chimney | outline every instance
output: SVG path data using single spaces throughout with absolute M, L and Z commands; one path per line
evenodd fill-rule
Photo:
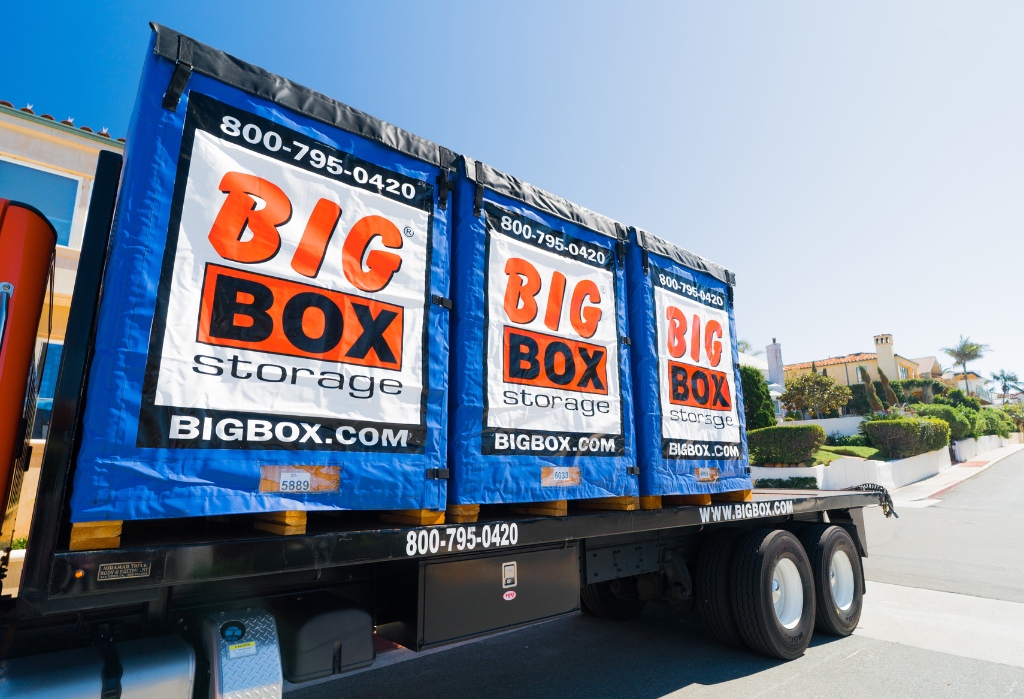
M 900 379 L 895 358 L 892 335 L 888 334 L 882 334 L 874 336 L 874 341 L 878 364 L 879 368 L 884 372 L 890 381 L 896 381 Z
M 768 381 L 773 384 L 784 385 L 784 368 L 781 350 L 781 345 L 777 342 L 776 338 L 773 338 L 773 343 L 766 347 L 766 354 L 769 367 L 769 374 Z

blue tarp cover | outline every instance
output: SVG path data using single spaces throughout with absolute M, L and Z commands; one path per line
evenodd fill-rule
M 453 240 L 453 339 L 451 359 L 449 502 L 460 504 L 507 503 L 638 495 L 637 478 L 628 469 L 635 465 L 629 351 L 626 343 L 625 270 L 617 239 L 552 214 L 551 208 L 574 209 L 571 205 L 509 178 L 494 176 L 523 197 L 514 198 L 472 180 L 464 160 L 456 188 Z M 481 164 L 477 163 L 477 180 L 483 181 Z
M 641 231 L 634 231 L 628 246 L 627 257 L 629 317 L 633 342 L 632 363 L 641 495 L 664 495 L 706 494 L 751 489 L 749 473 L 730 273 Z
M 156 35 L 145 65 L 127 142 L 127 154 L 105 276 L 72 496 L 72 521 L 123 520 L 288 510 L 444 508 L 445 481 L 427 478 L 428 470 L 445 467 L 448 311 L 430 299 L 448 296 L 448 212 L 439 203 L 439 166 L 302 113 L 359 113 L 202 46 L 195 50 L 196 67 L 175 110 L 161 106 L 176 65 L 159 54 L 161 37 Z M 242 90 L 199 70 L 218 59 L 232 78 L 251 82 L 251 89 Z M 402 132 L 398 138 L 425 150 L 424 142 Z

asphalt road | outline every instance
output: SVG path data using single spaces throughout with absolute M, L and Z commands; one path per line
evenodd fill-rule
M 864 562 L 868 580 L 994 599 L 1024 603 L 1024 450 L 1005 458 L 941 497 L 941 504 L 923 509 L 897 508 L 900 518 L 886 520 L 878 507 L 867 510 L 869 556 Z
M 987 697 L 1024 696 L 1024 509 L 1019 505 L 1024 489 L 1024 455 L 1021 451 L 947 493 L 936 507 L 899 509 L 900 519 L 885 519 L 877 508 L 867 513 L 869 558 L 864 562 L 869 583 L 861 627 L 853 637 L 841 639 L 818 634 L 803 657 L 787 664 L 716 644 L 706 637 L 693 615 L 651 605 L 637 620 L 616 623 L 579 615 L 425 655 L 402 651 L 382 656 L 378 668 L 289 692 L 288 699 L 377 698 L 413 693 L 419 699 L 466 697 L 717 697 L 794 696 Z

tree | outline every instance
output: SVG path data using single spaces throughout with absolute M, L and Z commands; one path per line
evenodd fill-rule
M 1015 373 L 1001 369 L 992 375 L 991 380 L 999 385 L 1001 389 L 1003 403 L 1005 406 L 1007 397 L 1011 389 L 1018 392 L 1024 391 L 1024 386 L 1022 386 L 1018 377 Z
M 970 396 L 970 391 L 967 376 L 967 366 L 968 362 L 976 361 L 985 355 L 991 349 L 988 345 L 971 341 L 969 337 L 965 337 L 961 335 L 958 343 L 951 347 L 941 348 L 944 353 L 954 360 L 954 365 L 962 367 L 966 393 Z
M 890 407 L 897 406 L 900 402 L 897 397 L 881 367 L 878 367 L 878 371 L 886 401 L 888 402 Z
M 839 410 L 849 402 L 852 396 L 852 392 L 848 387 L 837 384 L 832 377 L 815 373 L 799 375 L 786 383 L 786 392 L 781 396 L 781 400 L 787 409 L 812 412 L 819 418 L 823 414 Z
M 761 371 L 753 367 L 740 365 L 740 370 L 746 429 L 750 430 L 775 426 L 777 422 L 768 384 Z
M 879 399 L 873 383 L 866 369 L 862 366 L 858 367 L 861 379 L 865 386 L 865 392 L 870 408 L 874 412 L 880 412 L 884 410 L 884 407 Z
M 742 353 L 754 356 L 764 355 L 764 350 L 754 350 L 753 345 L 748 341 L 744 339 L 739 339 L 737 342 L 738 351 Z

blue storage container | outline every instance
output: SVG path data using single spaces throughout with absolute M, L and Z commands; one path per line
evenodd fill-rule
M 632 363 L 641 496 L 710 494 L 751 489 L 733 305 L 734 275 L 727 270 L 642 230 L 631 229 L 627 258 L 630 327 L 633 342 Z
M 625 290 L 624 227 L 471 159 L 460 159 L 453 220 L 451 392 L 450 397 L 449 504 L 542 502 L 637 495 Z
M 444 509 L 445 500 L 446 420 L 450 169 L 455 156 L 445 149 L 155 24 L 127 141 L 127 155 L 105 276 L 71 505 L 71 521 L 124 520 L 311 509 Z

